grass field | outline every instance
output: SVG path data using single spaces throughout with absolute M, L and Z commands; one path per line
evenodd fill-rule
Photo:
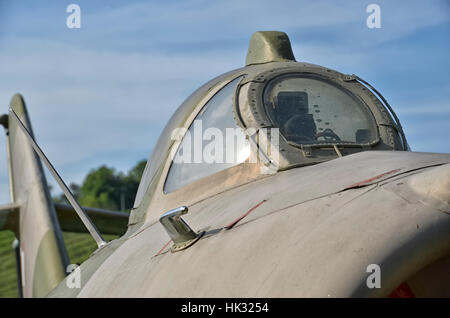
M 14 234 L 9 231 L 2 231 L 0 234 L 0 297 L 18 297 L 16 270 L 15 257 L 12 245 L 14 238 Z M 90 256 L 91 254 L 97 247 L 96 243 L 89 234 L 79 233 L 63 233 L 64 240 L 68 251 L 70 262 L 73 264 L 80 264 Z M 108 241 L 117 238 L 117 236 L 109 235 L 105 235 L 104 238 Z

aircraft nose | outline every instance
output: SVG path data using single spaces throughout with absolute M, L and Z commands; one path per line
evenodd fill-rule
M 450 213 L 450 164 L 445 164 L 412 176 L 408 182 L 409 186 L 418 194 L 424 197 L 421 201 L 432 205 L 445 212 Z

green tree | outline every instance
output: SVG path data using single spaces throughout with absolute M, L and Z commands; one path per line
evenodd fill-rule
M 69 184 L 69 187 L 72 193 L 77 200 L 78 200 L 80 193 L 80 185 L 77 184 L 72 182 L 72 183 Z M 53 197 L 53 201 L 57 203 L 62 203 L 69 204 L 69 203 L 64 193 L 61 193 L 61 194 L 54 196 Z M 48 185 L 50 192 L 52 192 L 53 188 L 51 185 Z
M 122 181 L 123 177 L 120 173 L 116 173 L 115 169 L 102 164 L 102 166 L 89 172 L 80 188 L 79 200 L 80 204 L 85 206 L 109 209 L 114 210 L 118 210 L 120 205 L 120 189 L 122 185 Z
M 114 168 L 103 165 L 96 169 L 92 169 L 85 178 L 81 186 L 75 183 L 70 183 L 70 188 L 75 197 L 82 206 L 93 207 L 115 210 L 121 210 L 128 211 L 132 208 L 137 190 L 146 164 L 146 160 L 141 160 L 125 174 L 121 172 L 117 172 Z M 64 194 L 53 197 L 54 201 L 68 204 Z
M 128 172 L 126 176 L 124 176 L 122 185 L 123 197 L 124 201 L 125 209 L 131 209 L 133 205 L 135 197 L 142 175 L 147 161 L 145 160 L 141 160 L 132 168 Z

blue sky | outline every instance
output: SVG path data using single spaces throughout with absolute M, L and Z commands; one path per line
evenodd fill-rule
M 209 79 L 229 70 L 243 66 L 250 36 L 256 30 L 277 30 L 286 32 L 290 37 L 297 60 L 323 65 L 345 73 L 354 73 L 371 83 L 386 97 L 402 122 L 409 142 L 414 151 L 450 153 L 450 1 L 441 0 L 421 1 L 241 1 L 85 1 L 0 1 L 0 99 L 6 114 L 10 98 L 17 92 L 22 93 L 27 103 L 36 138 L 66 182 L 81 182 L 89 170 L 104 163 L 125 172 L 139 160 L 148 157 L 157 138 L 170 116 L 189 94 Z M 5 136 L 0 141 L 0 202 L 9 202 Z M 73 2 L 81 7 L 81 29 L 69 29 L 66 25 L 66 7 Z M 381 7 L 381 29 L 368 29 L 366 8 L 372 2 Z

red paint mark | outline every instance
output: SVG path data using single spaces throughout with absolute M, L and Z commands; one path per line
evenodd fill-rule
M 406 283 L 403 283 L 395 289 L 388 297 L 391 298 L 415 298 L 415 296 L 413 292 L 412 292 L 410 288 Z
M 171 241 L 170 239 L 154 256 L 157 256 L 161 254 L 166 248 L 170 243 Z
M 267 201 L 265 200 L 263 200 L 257 204 L 244 214 L 236 219 L 232 222 L 224 227 L 224 228 L 228 230 L 235 226 L 237 223 L 248 215 L 265 202 Z
M 370 183 L 376 180 L 386 176 L 397 172 L 401 170 L 402 169 L 395 169 L 381 174 L 371 178 L 358 182 L 349 186 L 345 188 L 345 190 L 355 188 L 361 187 Z

